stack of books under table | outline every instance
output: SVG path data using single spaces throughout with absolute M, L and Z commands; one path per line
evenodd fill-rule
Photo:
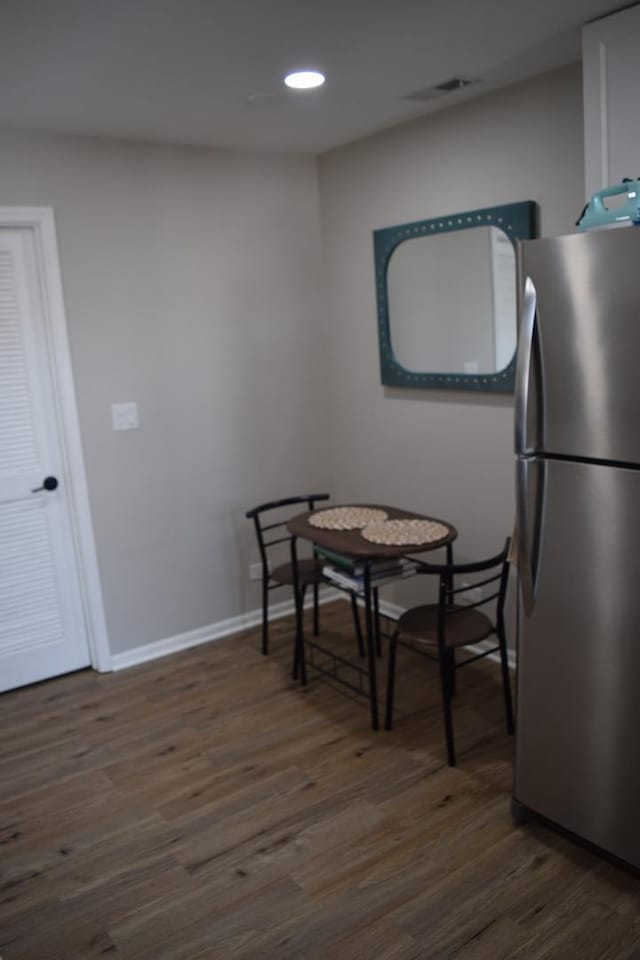
M 363 592 L 365 563 L 350 559 L 344 556 L 325 549 L 316 547 L 315 554 L 327 561 L 322 571 L 325 578 L 336 585 L 344 589 L 355 592 Z M 370 569 L 371 585 L 376 587 L 388 582 L 410 576 L 415 570 L 416 564 L 408 558 L 392 558 L 385 560 L 374 561 L 369 564 Z

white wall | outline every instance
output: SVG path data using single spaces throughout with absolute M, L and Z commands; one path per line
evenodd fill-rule
M 225 619 L 258 605 L 258 594 L 247 585 L 247 565 L 255 559 L 254 534 L 243 512 L 257 501 L 327 486 L 329 478 L 327 413 L 322 399 L 327 367 L 320 295 L 321 254 L 316 172 L 314 160 L 70 138 L 0 134 L 0 205 L 52 205 L 56 218 L 73 366 L 111 647 L 114 653 Z M 141 429 L 134 433 L 112 433 L 110 415 L 112 401 L 138 400 Z
M 399 505 L 451 521 L 460 529 L 457 557 L 477 557 L 496 548 L 511 530 L 513 510 L 513 405 L 511 397 L 384 388 L 380 382 L 377 339 L 372 230 L 400 223 L 475 208 L 530 199 L 540 204 L 540 235 L 570 232 L 583 204 L 584 174 L 580 67 L 576 65 L 514 86 L 323 155 L 319 160 L 320 195 L 331 330 L 331 455 L 334 471 L 333 487 L 338 497 Z M 388 596 L 401 602 L 408 597 L 406 585 Z

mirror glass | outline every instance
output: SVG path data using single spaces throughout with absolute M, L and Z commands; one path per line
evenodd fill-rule
M 516 203 L 403 224 L 374 231 L 374 241 L 381 375 L 382 383 L 395 386 L 512 392 L 515 384 L 515 355 L 517 335 L 517 307 L 516 242 L 535 236 L 537 206 L 531 201 Z
M 507 366 L 515 351 L 517 326 L 515 253 L 512 243 L 504 231 L 492 225 L 443 234 L 414 237 L 396 247 L 389 261 L 387 275 L 389 312 L 391 317 L 391 343 L 395 359 L 407 370 L 417 372 L 427 370 L 470 374 L 498 372 Z

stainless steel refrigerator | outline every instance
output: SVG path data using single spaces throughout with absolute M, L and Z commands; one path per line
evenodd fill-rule
M 520 266 L 523 292 L 520 316 L 516 394 L 516 482 L 519 597 L 516 749 L 513 810 L 516 816 L 538 815 L 640 869 L 640 228 L 624 228 L 529 241 L 521 245 Z

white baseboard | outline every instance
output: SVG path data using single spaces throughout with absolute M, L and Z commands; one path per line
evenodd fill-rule
M 260 625 L 262 621 L 262 612 L 261 608 L 237 616 L 125 651 L 111 655 L 112 670 L 117 671 L 172 654 L 179 651 L 218 640 L 229 635 Z M 294 614 L 293 599 L 271 605 L 269 615 L 270 621 Z M 340 592 L 330 588 L 320 590 L 319 602 L 323 604 L 344 596 Z M 305 608 L 312 606 L 312 597 L 307 597 Z
M 262 612 L 260 608 L 234 617 L 112 655 L 112 670 L 118 671 L 193 647 L 218 640 L 230 635 L 260 625 L 262 620 Z M 293 599 L 270 606 L 269 618 L 273 620 L 294 614 Z M 381 599 L 379 605 L 380 613 L 396 621 L 404 612 L 404 608 L 398 605 Z M 337 599 L 346 599 L 346 595 L 340 591 L 328 588 L 320 591 L 320 603 L 324 604 Z M 491 641 L 485 641 L 479 644 L 465 648 L 474 653 L 480 653 L 492 645 Z M 515 671 L 515 652 L 509 650 L 509 667 Z M 492 653 L 487 658 L 499 662 L 498 653 Z M 305 604 L 306 609 L 312 606 L 312 598 L 308 597 Z

